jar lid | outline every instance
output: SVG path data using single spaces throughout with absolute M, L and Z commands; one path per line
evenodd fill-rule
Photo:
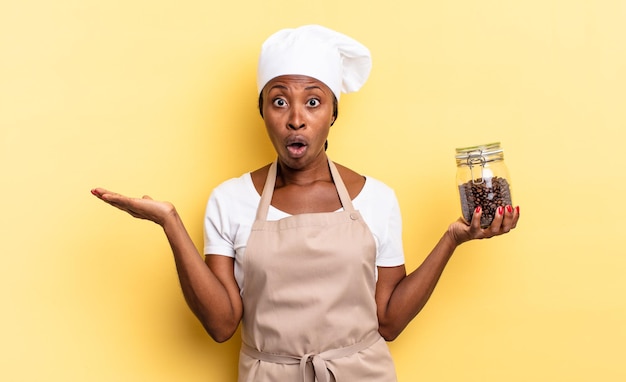
M 489 144 L 473 146 L 461 148 L 456 148 L 456 159 L 466 159 L 472 156 L 478 156 L 495 154 L 503 152 L 500 146 L 500 142 L 489 143 Z

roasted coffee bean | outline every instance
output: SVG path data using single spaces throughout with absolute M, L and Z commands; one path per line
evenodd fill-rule
M 498 207 L 503 207 L 507 205 L 512 205 L 510 189 L 509 184 L 505 178 L 496 176 L 482 180 L 481 178 L 461 184 L 459 188 L 463 217 L 467 222 L 471 222 L 474 211 L 478 205 L 482 207 L 481 227 L 485 228 L 489 226 L 493 220 L 497 212 Z

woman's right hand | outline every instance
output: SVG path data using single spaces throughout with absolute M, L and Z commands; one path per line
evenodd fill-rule
M 101 188 L 96 188 L 91 190 L 92 194 L 108 204 L 128 213 L 135 218 L 143 219 L 151 221 L 163 226 L 169 216 L 174 216 L 176 212 L 174 206 L 168 202 L 157 201 L 146 195 L 141 198 L 132 198 Z

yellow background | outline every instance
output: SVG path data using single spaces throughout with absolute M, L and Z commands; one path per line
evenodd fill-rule
M 407 267 L 417 266 L 460 210 L 455 183 L 454 147 L 501 141 L 511 176 L 514 202 L 521 206 L 522 219 L 517 230 L 508 236 L 463 245 L 452 259 L 427 307 L 391 346 L 401 381 L 626 381 L 626 260 L 624 247 L 626 106 L 626 2 L 622 0 L 390 1 L 241 1 L 1 0 L 0 5 L 0 305 L 0 379 L 4 381 L 233 381 L 240 337 L 220 346 L 209 339 L 183 302 L 167 242 L 158 226 L 133 219 L 96 200 L 88 191 L 95 186 L 172 201 L 180 211 L 198 248 L 202 246 L 202 219 L 208 193 L 222 181 L 269 162 L 274 157 L 256 108 L 255 69 L 260 44 L 274 30 L 317 22 L 357 38 L 372 50 L 374 64 L 370 79 L 361 92 L 341 97 L 339 119 L 331 131 L 329 154 L 334 160 L 386 182 L 396 190 L 403 213 Z

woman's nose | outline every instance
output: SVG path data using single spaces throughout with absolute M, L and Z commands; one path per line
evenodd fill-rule
M 305 127 L 304 119 L 302 115 L 302 111 L 297 107 L 293 107 L 291 111 L 288 122 L 288 128 L 293 130 L 297 130 Z

